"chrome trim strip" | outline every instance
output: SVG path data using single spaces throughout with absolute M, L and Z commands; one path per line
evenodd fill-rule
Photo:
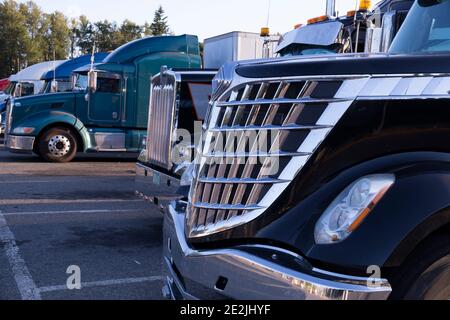
M 299 125 L 287 125 L 281 126 L 269 125 L 264 126 L 246 126 L 224 127 L 215 127 L 208 130 L 211 132 L 231 132 L 254 131 L 269 131 L 274 130 L 272 131 L 291 130 L 317 130 L 329 128 L 332 128 L 332 126 L 320 125 L 309 126 Z
M 234 210 L 238 211 L 253 210 L 258 210 L 263 209 L 263 207 L 256 205 L 252 205 L 248 206 L 244 205 L 227 205 L 217 204 L 201 203 L 197 202 L 197 203 L 192 204 L 195 208 L 213 210 Z
M 278 157 L 286 157 L 303 156 L 307 156 L 312 154 L 309 152 L 267 152 L 269 153 L 261 152 L 250 153 L 244 152 L 234 152 L 236 153 L 228 152 L 216 152 L 212 153 L 208 153 L 201 156 L 207 158 L 255 158 Z
M 203 183 L 232 184 L 270 184 L 285 183 L 290 181 L 284 180 L 267 178 L 265 179 L 256 179 L 246 178 L 242 179 L 238 178 L 229 179 L 225 178 L 215 178 L 201 177 L 197 179 L 199 180 L 198 181 Z
M 446 100 L 450 99 L 450 95 L 424 95 L 404 96 L 379 96 L 376 95 L 372 96 L 360 96 L 356 99 L 357 101 L 372 100 L 424 100 L 431 99 L 442 100 Z
M 241 101 L 219 102 L 215 105 L 218 107 L 224 107 L 243 106 L 264 105 L 281 104 L 279 105 L 286 104 L 306 104 L 321 103 L 342 102 L 352 100 L 352 99 L 341 98 L 337 99 L 318 99 L 307 97 L 308 98 L 296 99 L 267 99 L 245 100 Z

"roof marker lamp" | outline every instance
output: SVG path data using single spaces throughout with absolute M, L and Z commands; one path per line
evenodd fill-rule
M 331 18 L 327 15 L 321 15 L 323 16 L 316 17 L 308 20 L 307 22 L 308 26 L 309 24 L 313 24 L 326 21 L 330 19 Z
M 364 177 L 358 180 L 345 189 L 333 202 L 327 209 L 317 223 L 315 230 L 315 240 L 317 245 L 322 245 L 338 243 L 348 238 L 363 222 L 385 195 L 395 182 L 395 176 L 392 174 L 381 174 Z
M 370 10 L 370 9 L 372 5 L 372 1 L 370 0 L 360 0 L 359 9 L 361 11 L 366 11 Z

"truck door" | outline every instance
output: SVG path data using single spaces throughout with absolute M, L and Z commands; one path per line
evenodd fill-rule
M 90 120 L 102 123 L 111 124 L 120 122 L 122 99 L 121 94 L 122 88 L 120 75 L 99 73 L 97 80 L 97 88 L 95 92 L 91 94 L 89 101 L 89 106 L 88 115 Z

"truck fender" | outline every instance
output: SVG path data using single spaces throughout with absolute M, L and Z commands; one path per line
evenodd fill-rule
M 395 183 L 385 196 L 356 231 L 347 239 L 338 245 L 320 246 L 316 245 L 316 258 L 325 257 L 324 251 L 334 250 L 333 256 L 335 260 L 330 262 L 341 265 L 346 263 L 350 266 L 367 267 L 373 265 L 384 267 L 399 267 L 403 262 L 426 237 L 450 223 L 450 163 L 430 162 L 412 164 L 406 167 L 401 167 L 391 170 L 397 177 Z
M 81 132 L 84 126 L 75 116 L 69 113 L 58 111 L 52 111 L 46 110 L 41 112 L 35 113 L 23 119 L 16 127 L 24 126 L 36 128 L 34 134 L 37 138 L 50 128 L 60 126 L 71 128 L 78 134 L 84 147 L 86 144 L 85 138 Z
M 407 257 L 426 237 L 450 223 L 450 155 L 445 153 L 431 152 L 413 152 L 401 154 L 392 155 L 369 161 L 348 169 L 333 178 L 287 213 L 269 225 L 259 233 L 259 237 L 286 244 L 320 267 L 337 271 L 352 270 L 356 273 L 365 273 L 369 266 L 390 267 L 400 266 Z M 327 245 L 316 245 L 314 238 L 314 232 L 317 221 L 336 196 L 356 180 L 368 175 L 391 173 L 396 175 L 396 182 L 358 228 L 348 238 L 341 242 Z

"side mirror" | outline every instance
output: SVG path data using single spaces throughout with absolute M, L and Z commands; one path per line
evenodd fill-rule
M 57 93 L 58 91 L 58 81 L 54 80 L 52 80 L 51 85 L 50 92 L 53 93 Z
M 77 78 L 76 74 L 72 74 L 71 77 L 71 89 L 74 90 L 75 90 L 77 79 Z
M 381 51 L 382 35 L 382 28 L 380 27 L 374 27 L 372 28 L 368 28 L 366 31 L 366 35 L 365 52 L 370 53 L 378 53 Z
M 93 71 L 90 71 L 88 74 L 88 86 L 89 92 L 95 92 L 97 88 L 97 72 Z
M 382 24 L 381 47 L 380 49 L 381 51 L 382 52 L 388 52 L 391 45 L 393 41 L 395 34 L 395 27 L 397 15 L 395 11 L 391 12 L 387 12 L 383 17 Z

